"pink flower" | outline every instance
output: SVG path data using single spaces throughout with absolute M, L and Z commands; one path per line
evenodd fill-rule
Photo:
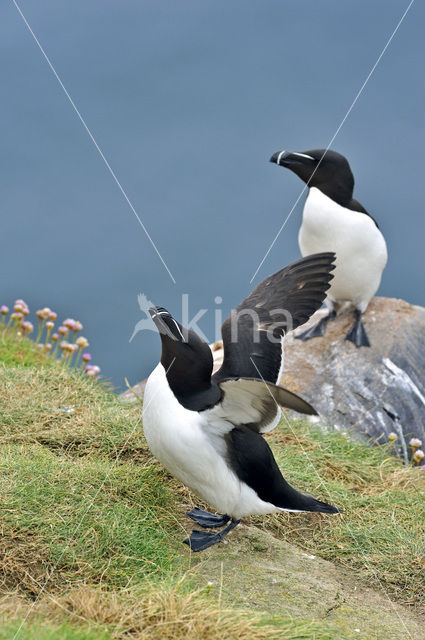
M 37 316 L 39 320 L 46 320 L 51 312 L 51 310 L 47 307 L 45 307 L 45 308 L 37 310 L 36 313 Z
M 422 441 L 418 438 L 412 438 L 409 442 L 409 444 L 412 448 L 417 449 L 421 447 L 422 445 Z
M 5 316 L 6 315 L 9 313 L 9 308 L 5 305 L 1 305 L 0 310 L 1 315 Z
M 51 339 L 53 343 L 57 341 L 59 338 L 59 334 L 55 332 L 55 333 L 52 334 Z
M 417 464 L 418 464 L 424 459 L 425 455 L 424 451 L 420 449 L 417 449 L 414 454 L 413 453 L 412 460 Z
M 96 365 L 87 365 L 85 368 L 85 370 L 88 376 L 91 377 L 95 376 L 99 373 L 100 373 L 101 368 Z
M 22 313 L 24 309 L 25 308 L 23 304 L 19 303 L 15 303 L 13 308 L 15 312 L 20 312 Z
M 67 326 L 61 325 L 58 329 L 58 333 L 63 336 L 67 335 L 69 333 L 69 329 Z
M 68 328 L 68 330 L 74 330 L 75 320 L 68 318 L 62 323 L 63 325 L 64 326 Z
M 46 323 L 46 327 L 48 330 L 52 330 L 54 326 L 54 322 L 50 321 L 47 321 Z
M 48 315 L 49 320 L 51 321 L 55 321 L 57 318 L 57 313 L 52 311 L 50 311 L 50 313 Z
M 52 344 L 48 343 L 45 345 L 45 349 L 48 353 L 49 352 L 52 350 Z
M 87 347 L 89 346 L 89 342 L 88 341 L 85 337 L 81 336 L 76 340 L 76 345 L 82 349 Z
M 82 354 L 82 360 L 85 362 L 90 362 L 92 358 L 91 354 L 89 353 L 86 353 Z
M 32 323 L 28 321 L 24 321 L 21 326 L 24 333 L 28 333 L 28 334 L 32 332 L 34 328 Z
M 83 328 L 83 327 L 82 323 L 78 321 L 74 321 L 74 326 L 73 328 L 74 332 L 78 332 L 82 330 Z

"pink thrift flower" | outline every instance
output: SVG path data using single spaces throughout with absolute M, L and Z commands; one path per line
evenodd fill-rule
M 420 449 L 417 449 L 414 454 L 413 453 L 412 460 L 417 464 L 418 464 L 424 459 L 425 455 L 424 451 Z
M 63 336 L 67 335 L 69 333 L 69 329 L 67 326 L 61 325 L 58 329 L 58 333 Z
M 82 360 L 85 362 L 90 362 L 92 358 L 91 354 L 89 353 L 86 353 L 82 354 Z
M 1 305 L 0 310 L 1 315 L 5 316 L 6 315 L 9 313 L 9 308 L 5 305 Z
M 76 345 L 82 349 L 87 347 L 89 346 L 89 342 L 88 341 L 85 337 L 81 336 L 76 340 Z
M 47 321 L 46 323 L 46 327 L 48 330 L 52 330 L 54 326 L 54 323 L 51 321 Z
M 49 320 L 51 321 L 55 321 L 57 318 L 57 313 L 52 311 L 50 311 L 50 313 L 48 315 Z
M 59 334 L 55 332 L 55 333 L 52 334 L 51 339 L 53 343 L 57 341 L 59 338 Z
M 74 332 L 78 332 L 82 330 L 83 328 L 83 327 L 82 323 L 78 321 L 74 321 L 74 326 L 73 328 Z
M 74 330 L 75 320 L 68 318 L 62 323 L 63 325 L 64 326 L 68 328 L 68 330 Z
M 24 321 L 21 326 L 23 331 L 28 334 L 32 332 L 34 328 L 32 323 L 28 321 Z

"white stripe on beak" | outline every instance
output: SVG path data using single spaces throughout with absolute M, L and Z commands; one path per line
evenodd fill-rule
M 292 152 L 292 154 L 298 156 L 306 158 L 311 160 L 315 160 L 316 159 L 306 154 L 301 153 L 297 152 Z
M 280 160 L 282 156 L 282 155 L 287 151 L 283 150 L 279 153 L 277 160 L 277 165 L 281 164 L 280 163 Z

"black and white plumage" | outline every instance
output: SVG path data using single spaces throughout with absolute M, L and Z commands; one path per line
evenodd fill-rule
M 281 340 L 285 332 L 305 322 L 323 302 L 332 277 L 334 253 L 323 253 L 298 260 L 263 281 L 234 311 L 222 326 L 224 357 L 222 367 L 212 376 L 213 360 L 210 348 L 194 331 L 185 329 L 164 308 L 158 307 L 149 310 L 160 333 L 162 345 L 161 361 L 149 377 L 145 390 L 143 413 L 144 432 L 151 451 L 168 470 L 224 516 L 218 516 L 195 509 L 189 515 L 202 526 L 220 526 L 232 519 L 225 529 L 218 534 L 196 531 L 185 541 L 194 550 L 199 551 L 222 539 L 244 516 L 270 513 L 283 510 L 337 512 L 336 508 L 297 491 L 285 481 L 262 434 L 274 428 L 280 420 L 280 405 L 308 414 L 316 414 L 314 408 L 301 398 L 277 385 L 281 374 L 283 358 Z
M 322 251 L 335 251 L 337 258 L 333 281 L 327 295 L 326 304 L 329 309 L 329 315 L 298 337 L 304 340 L 323 335 L 327 322 L 334 317 L 341 303 L 350 302 L 354 305 L 355 323 L 345 338 L 354 343 L 357 347 L 370 345 L 361 317 L 378 288 L 387 260 L 387 250 L 385 240 L 375 220 L 353 196 L 354 178 L 348 162 L 344 156 L 331 150 L 316 149 L 303 152 L 279 151 L 272 155 L 270 161 L 293 170 L 310 188 L 304 207 L 302 224 L 299 233 L 299 245 L 303 256 Z

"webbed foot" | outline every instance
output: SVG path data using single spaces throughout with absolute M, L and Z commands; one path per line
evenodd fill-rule
M 201 526 L 207 528 L 214 528 L 224 526 L 231 518 L 227 515 L 217 515 L 203 510 L 196 507 L 191 511 L 186 514 Z
M 364 346 L 369 347 L 371 346 L 364 326 L 361 317 L 362 315 L 360 311 L 356 310 L 355 313 L 355 321 L 352 327 L 346 335 L 345 339 L 350 341 L 354 343 L 357 348 Z
M 324 335 L 327 324 L 330 320 L 336 317 L 336 311 L 332 311 L 327 314 L 329 315 L 323 317 L 319 321 L 304 332 L 296 336 L 296 338 L 305 341 L 315 337 L 321 337 Z
M 223 530 L 218 533 L 215 533 L 204 531 L 193 530 L 190 536 L 186 539 L 183 542 L 189 546 L 193 552 L 197 552 L 201 551 L 219 542 L 231 531 L 239 524 L 240 520 L 235 520 L 233 519 Z

